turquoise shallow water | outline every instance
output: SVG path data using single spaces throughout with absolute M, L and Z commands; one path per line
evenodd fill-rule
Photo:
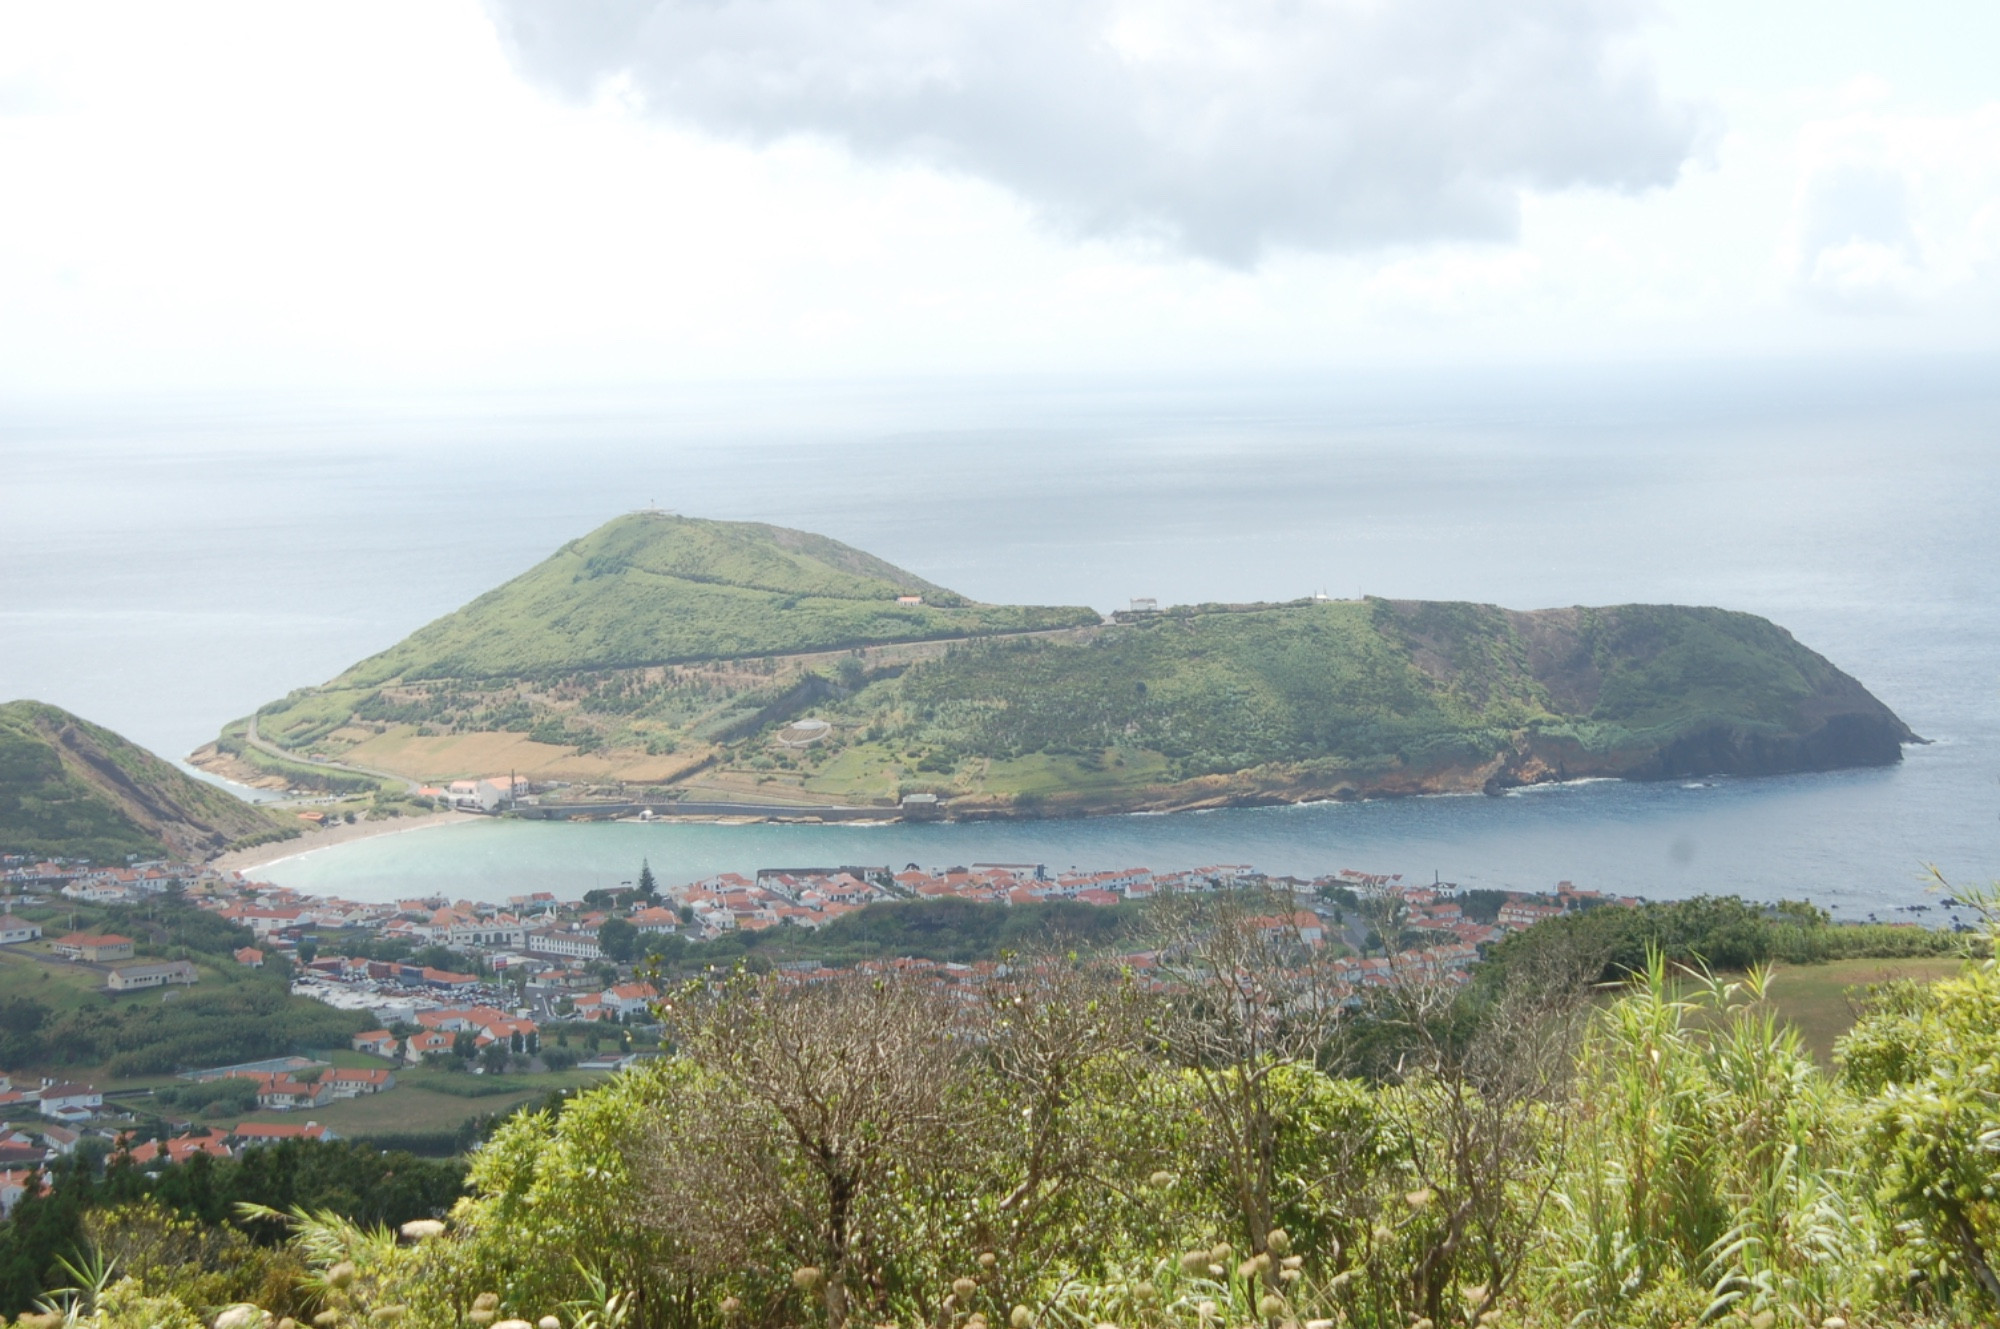
M 1922 752 L 1903 770 L 1681 784 L 1584 783 L 1522 791 L 1502 798 L 1453 797 L 1044 822 L 800 826 L 677 822 L 585 824 L 497 821 L 428 828 L 298 855 L 255 874 L 300 889 L 374 900 L 432 891 L 456 898 L 495 899 L 542 889 L 573 896 L 634 878 L 643 860 L 667 883 L 765 867 L 869 865 L 945 867 L 983 862 L 1039 862 L 1053 869 L 1141 866 L 1164 870 L 1233 862 L 1310 877 L 1349 867 L 1428 881 L 1438 875 L 1463 885 L 1545 889 L 1559 880 L 1616 892 L 1666 897 L 1725 890 L 1770 899 L 1806 897 L 1855 919 L 1938 898 L 1925 890 L 1921 864 L 1938 853 L 1913 837 L 1840 836 L 1826 829 L 1857 819 L 1870 825 L 1900 784 L 1922 779 Z M 1949 846 L 1974 855 L 1977 843 Z
M 1857 677 L 1929 739 L 1900 768 L 1685 787 L 1599 784 L 1517 795 L 1043 824 L 865 828 L 487 825 L 368 841 L 274 867 L 275 879 L 356 895 L 500 895 L 624 880 L 646 856 L 664 876 L 834 861 L 1185 866 L 1232 860 L 1303 874 L 1347 866 L 1480 883 L 1585 885 L 1663 895 L 1710 890 L 1815 898 L 1858 913 L 1918 899 L 1921 864 L 1934 860 L 1956 881 L 2000 879 L 2000 374 L 1984 363 L 1904 363 L 1179 382 L 980 382 L 730 388 L 565 400 L 0 402 L 0 696 L 51 700 L 176 756 L 262 702 L 330 676 L 519 571 L 616 513 L 653 502 L 697 515 L 764 520 L 828 533 L 982 600 L 1123 606 L 1134 595 L 1169 603 L 1358 593 L 1487 601 L 1518 608 L 1641 601 L 1714 604 L 1766 614 Z

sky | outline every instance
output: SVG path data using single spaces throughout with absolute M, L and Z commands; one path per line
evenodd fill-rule
M 1114 373 L 1992 353 L 2000 343 L 2000 5 L 1973 0 L 895 0 L 544 0 L 129 4 L 0 2 L 0 396 L 228 391 L 574 388 L 647 382 L 980 373 Z

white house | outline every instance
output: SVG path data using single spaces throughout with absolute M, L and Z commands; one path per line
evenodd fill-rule
M 393 1060 L 399 1053 L 399 1041 L 388 1029 L 372 1031 L 356 1035 L 351 1041 L 351 1045 L 354 1050 L 388 1058 Z
M 527 933 L 526 926 L 513 919 L 503 918 L 480 918 L 454 923 L 447 934 L 447 944 L 455 950 L 470 946 L 490 948 L 519 947 L 525 944 Z
M 526 792 L 526 782 L 509 777 L 503 776 L 472 780 L 454 780 L 441 791 L 444 798 L 452 807 L 467 811 L 494 812 L 507 805 Z
M 86 1119 L 103 1106 L 103 1094 L 90 1086 L 75 1084 L 56 1084 L 43 1089 L 39 1104 L 42 1115 L 63 1120 Z
M 337 1068 L 326 1073 L 322 1083 L 328 1086 L 333 1098 L 354 1098 L 361 1095 L 382 1092 L 395 1087 L 396 1081 L 393 1073 L 385 1069 L 365 1069 Z
M 615 1011 L 621 1016 L 649 1010 L 653 1002 L 659 999 L 659 993 L 648 983 L 628 983 L 615 986 L 601 993 L 602 1009 Z
M 259 1079 L 256 1103 L 261 1109 L 287 1111 L 303 1107 L 315 1107 L 325 1105 L 333 1096 L 332 1085 L 325 1082 L 305 1083 L 280 1073 Z
M 589 960 L 601 958 L 601 951 L 595 936 L 588 933 L 547 929 L 528 932 L 524 948 L 531 953 L 547 954 Z
M 11 944 L 37 939 L 42 936 L 41 926 L 11 914 L 0 915 L 0 945 Z
M 681 920 L 676 910 L 661 906 L 649 906 L 633 913 L 628 920 L 641 933 L 674 933 L 680 929 Z
M 0 1171 L 0 1219 L 11 1217 L 13 1210 L 31 1189 L 39 1189 L 42 1175 L 38 1169 L 23 1168 Z

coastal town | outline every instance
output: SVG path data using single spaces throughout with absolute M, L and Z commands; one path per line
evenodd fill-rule
M 301 1117 L 221 1126 L 168 1115 L 170 1133 L 135 1144 L 129 1137 L 131 1098 L 108 1100 L 93 1085 L 5 1081 L 0 1112 L 32 1121 L 0 1142 L 0 1213 L 37 1167 L 93 1130 L 125 1150 L 137 1166 L 158 1166 L 199 1153 L 222 1156 L 286 1139 L 334 1138 L 313 1113 L 339 1101 L 398 1091 L 398 1075 L 441 1067 L 494 1077 L 560 1070 L 614 1072 L 656 1052 L 660 960 L 727 937 L 792 929 L 812 934 L 869 907 L 946 899 L 1011 908 L 1053 904 L 1109 909 L 1178 894 L 1248 889 L 1285 904 L 1254 924 L 1272 943 L 1322 952 L 1355 999 L 1415 965 L 1447 982 L 1462 982 L 1484 948 L 1508 934 L 1571 911 L 1639 903 L 1559 883 L 1547 892 L 1475 892 L 1347 868 L 1309 879 L 1266 874 L 1245 863 L 1159 871 L 1137 866 L 1083 872 L 1025 863 L 774 867 L 662 885 L 645 864 L 631 882 L 571 899 L 542 891 L 493 901 L 427 897 L 376 903 L 315 895 L 204 865 L 160 862 L 105 868 L 70 861 L 0 861 L 0 949 L 99 974 L 106 995 L 195 985 L 202 971 L 188 960 L 140 956 L 133 938 L 113 932 L 49 931 L 11 911 L 38 905 L 140 906 L 169 896 L 245 930 L 253 940 L 228 958 L 252 970 L 283 961 L 293 995 L 368 1017 L 343 1053 L 363 1054 L 368 1065 L 335 1065 L 326 1053 L 186 1071 L 177 1078 L 251 1112 Z M 1007 968 L 993 958 L 966 963 L 897 956 L 863 962 L 975 994 Z M 776 965 L 788 980 L 806 983 L 832 974 L 826 961 L 786 959 Z M 1137 948 L 1117 958 L 1144 981 L 1155 973 L 1158 954 Z
M 1369 952 L 1418 952 L 1447 969 L 1470 966 L 1483 946 L 1544 919 L 1599 905 L 1639 903 L 1560 882 L 1547 892 L 1481 892 L 1498 899 L 1483 920 L 1465 907 L 1455 886 L 1345 868 L 1311 879 L 1266 874 L 1245 863 L 1158 872 L 1144 867 L 1058 872 L 1040 864 L 986 863 L 930 869 L 915 864 L 772 867 L 659 886 L 646 864 L 639 879 L 574 900 L 544 891 L 490 902 L 429 897 L 375 903 L 314 895 L 201 865 L 161 863 L 102 869 L 81 864 L 8 860 L 0 868 L 0 887 L 9 899 L 131 905 L 170 892 L 249 931 L 257 943 L 236 952 L 237 962 L 258 967 L 272 954 L 292 961 L 297 993 L 343 1009 L 370 1010 L 385 1023 L 407 1023 L 476 998 L 506 1009 L 491 1027 L 503 1036 L 532 1033 L 535 1019 L 626 1020 L 643 1014 L 650 998 L 623 981 L 661 952 L 660 939 L 694 943 L 783 927 L 818 930 L 872 905 L 947 898 L 1008 907 L 1062 902 L 1107 908 L 1179 893 L 1253 888 L 1291 897 L 1299 903 L 1296 918 L 1276 921 L 1309 946 L 1344 946 L 1359 984 L 1371 973 Z M 147 964 L 114 965 L 135 955 L 129 938 L 71 933 L 46 943 L 63 958 L 103 965 L 110 992 L 184 981 L 186 972 Z M 342 938 L 452 952 L 467 963 L 464 969 L 331 953 Z M 0 916 L 0 946 L 41 939 L 43 928 L 11 914 Z M 1401 937 L 1388 948 L 1373 931 L 1385 908 L 1397 921 Z M 378 1039 L 369 1051 L 391 1050 Z

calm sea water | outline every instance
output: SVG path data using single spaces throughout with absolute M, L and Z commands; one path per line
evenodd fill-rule
M 477 897 L 623 881 L 646 856 L 664 876 L 807 863 L 1029 861 L 1066 865 L 1241 863 L 1306 873 L 1345 866 L 1478 883 L 1583 885 L 1661 895 L 1725 889 L 1763 898 L 1807 895 L 1854 915 L 1920 899 L 1924 862 L 1963 882 L 2000 878 L 2000 381 L 1985 364 L 1930 364 L 1218 382 L 968 382 L 600 394 L 588 400 L 12 402 L 0 408 L 0 694 L 52 700 L 175 756 L 264 700 L 332 675 L 621 511 L 653 502 L 696 515 L 764 520 L 826 532 L 980 599 L 1095 604 L 1367 594 L 1491 601 L 1519 608 L 1642 601 L 1718 604 L 1768 615 L 1850 671 L 1934 742 L 1893 770 L 1718 783 L 1708 788 L 1595 784 L 1526 794 L 1028 825 L 849 828 L 483 825 L 402 835 L 296 858 L 267 873 L 288 884 L 378 898 L 431 889 Z

